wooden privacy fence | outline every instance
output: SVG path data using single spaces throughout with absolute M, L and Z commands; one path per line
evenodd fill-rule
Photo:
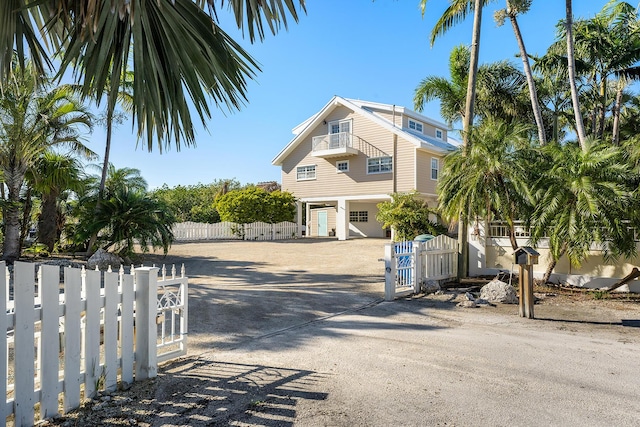
M 241 224 L 230 222 L 223 222 L 212 224 L 188 222 L 174 224 L 173 231 L 174 241 L 222 240 L 227 240 L 231 239 L 240 240 L 274 240 L 289 239 L 297 237 L 298 228 L 296 223 L 290 222 L 283 222 L 272 224 L 260 222 Z
M 442 282 L 457 277 L 457 267 L 458 245 L 456 240 L 444 235 L 440 235 L 429 241 L 407 241 L 385 244 L 385 300 L 390 301 L 397 297 L 420 292 L 422 284 L 427 280 L 432 280 Z
M 60 267 L 42 265 L 36 274 L 33 263 L 15 262 L 12 278 L 2 261 L 0 269 L 7 274 L 0 274 L 0 295 L 8 295 L 0 301 L 0 326 L 7 334 L 0 334 L 0 349 L 7 362 L 0 365 L 0 388 L 7 398 L 5 404 L 0 406 L 5 423 L 12 415 L 16 426 L 33 425 L 35 421 L 77 408 L 83 399 L 92 397 L 100 390 L 114 391 L 119 380 L 125 383 L 157 376 L 157 363 L 186 354 L 187 348 L 188 281 L 182 269 L 178 277 L 174 267 L 168 277 L 164 268 L 148 267 L 132 268 L 128 275 L 121 267 L 119 272 L 104 272 L 64 267 L 64 280 L 60 281 Z M 35 414 L 36 403 L 39 407 L 39 414 Z

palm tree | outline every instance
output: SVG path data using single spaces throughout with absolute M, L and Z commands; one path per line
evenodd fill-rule
M 467 150 L 469 143 L 469 133 L 473 124 L 474 108 L 480 41 L 482 13 L 482 7 L 491 0 L 450 0 L 450 5 L 439 19 L 431 32 L 431 42 L 432 46 L 437 37 L 445 33 L 456 23 L 463 21 L 472 9 L 474 13 L 474 17 L 472 33 L 470 62 L 465 104 L 465 110 L 462 133 L 463 141 L 463 150 Z M 468 276 L 468 262 L 467 219 L 462 214 L 459 226 L 459 265 L 458 272 L 460 277 Z M 421 0 L 421 8 L 424 16 L 427 0 Z
M 37 162 L 32 173 L 33 188 L 42 195 L 41 208 L 38 223 L 38 242 L 46 245 L 49 252 L 53 251 L 60 232 L 59 225 L 61 221 L 59 217 L 58 198 L 65 190 L 77 190 L 82 186 L 83 170 L 82 166 L 76 158 L 66 154 L 61 154 L 50 151 L 45 153 Z
M 40 157 L 53 146 L 65 145 L 87 154 L 92 154 L 80 141 L 80 127 L 91 129 L 92 116 L 73 95 L 69 87 L 61 86 L 47 91 L 45 86 L 39 86 L 32 66 L 28 62 L 24 69 L 15 68 L 0 97 L 0 167 L 3 173 L 4 183 L 7 187 L 7 197 L 4 207 L 4 242 L 3 259 L 12 262 L 19 258 L 21 245 L 20 232 L 20 191 L 23 185 L 26 172 L 35 165 Z
M 572 0 L 566 0 L 565 3 L 566 14 L 565 25 L 566 36 L 567 56 L 567 66 L 571 97 L 575 120 L 575 125 L 579 143 L 582 148 L 586 149 L 586 137 L 583 119 L 580 108 L 580 104 L 576 82 L 576 74 L 574 48 L 573 23 Z
M 529 211 L 531 196 L 529 166 L 534 155 L 528 135 L 530 131 L 529 125 L 513 124 L 489 118 L 473 129 L 470 136 L 471 144 L 465 154 L 461 148 L 446 156 L 442 176 L 438 187 L 439 205 L 444 218 L 457 221 L 461 212 L 468 214 L 470 218 L 482 218 L 489 222 L 493 218 L 506 221 L 511 231 L 510 236 L 513 249 L 518 247 L 515 237 L 515 221 Z
M 175 221 L 169 209 L 160 201 L 149 196 L 146 192 L 125 189 L 119 189 L 104 201 L 98 215 L 91 226 L 97 230 L 102 230 L 101 240 L 103 249 L 108 250 L 113 247 L 122 256 L 131 256 L 134 252 L 134 246 L 137 242 L 144 252 L 150 246 L 154 249 L 162 248 L 166 254 L 173 239 L 172 226 Z
M 42 74 L 46 65 L 51 63 L 45 45 L 57 49 L 63 48 L 60 76 L 71 66 L 86 95 L 95 94 L 99 100 L 106 86 L 113 103 L 122 87 L 122 76 L 131 70 L 136 73 L 133 89 L 133 116 L 137 120 L 138 137 L 145 137 L 150 151 L 156 141 L 160 151 L 174 143 L 178 151 L 182 143 L 192 145 L 195 138 L 190 110 L 191 104 L 204 125 L 211 114 L 210 102 L 236 110 L 246 101 L 247 80 L 254 78 L 259 67 L 246 51 L 217 25 L 217 4 L 212 0 L 54 0 L 45 2 L 29 0 L 7 0 L 0 2 L 0 71 L 6 78 L 10 72 L 12 51 L 16 50 L 21 61 L 30 56 L 37 71 Z M 238 29 L 248 30 L 250 41 L 264 38 L 266 27 L 274 34 L 287 23 L 287 15 L 298 21 L 298 7 L 304 11 L 304 0 L 274 0 L 266 2 L 261 0 L 231 0 L 220 2 L 220 6 L 226 5 L 235 16 Z
M 529 109 L 522 101 L 525 82 L 523 74 L 507 61 L 500 61 L 481 65 L 478 70 L 475 115 L 481 120 L 490 117 L 496 117 L 508 121 L 517 121 L 528 115 Z M 425 103 L 437 99 L 440 103 L 440 113 L 449 126 L 464 119 L 465 110 L 466 85 L 469 69 L 470 50 L 467 46 L 459 45 L 452 50 L 449 61 L 450 79 L 437 76 L 428 76 L 420 82 L 414 93 L 414 108 L 419 112 L 423 110 Z
M 624 158 L 620 149 L 587 137 L 584 149 L 575 143 L 562 146 L 558 144 L 549 144 L 543 149 L 544 158 L 538 167 L 549 166 L 541 172 L 536 185 L 535 208 L 529 220 L 532 244 L 536 245 L 548 236 L 551 258 L 543 279 L 548 280 L 558 260 L 566 254 L 572 265 L 577 266 L 586 258 L 593 243 L 602 244 L 606 257 L 614 258 L 620 255 L 635 256 L 636 248 L 633 230 L 629 221 L 635 216 L 634 183 L 638 183 L 638 176 Z
M 506 8 L 500 11 L 496 12 L 495 18 L 499 26 L 503 25 L 504 19 L 508 17 L 511 23 L 519 48 L 524 72 L 526 77 L 529 90 L 529 95 L 538 133 L 538 138 L 541 145 L 546 144 L 546 136 L 542 113 L 538 97 L 536 86 L 528 56 L 517 19 L 517 15 L 528 11 L 531 5 L 531 0 L 506 0 Z

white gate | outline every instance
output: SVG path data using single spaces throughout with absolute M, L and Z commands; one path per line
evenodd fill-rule
M 429 241 L 408 241 L 385 244 L 385 299 L 389 301 L 405 295 L 419 293 L 422 285 L 426 280 L 445 281 L 457 277 L 457 268 L 458 244 L 456 240 L 444 235 L 440 235 Z

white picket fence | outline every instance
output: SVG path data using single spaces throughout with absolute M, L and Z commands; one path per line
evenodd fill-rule
M 223 222 L 212 224 L 188 222 L 174 224 L 173 230 L 174 241 L 224 240 L 276 240 L 296 238 L 298 229 L 296 222 L 283 222 L 272 224 L 260 222 L 245 224 L 239 224 L 231 222 Z
M 174 267 L 168 278 L 164 268 L 140 267 L 125 275 L 123 268 L 118 272 L 104 272 L 64 267 L 64 281 L 60 281 L 60 267 L 43 265 L 36 274 L 33 263 L 15 262 L 12 280 L 3 261 L 0 267 L 7 274 L 0 274 L 0 294 L 9 296 L 0 300 L 0 324 L 7 334 L 0 334 L 0 349 L 7 362 L 0 364 L 0 389 L 6 396 L 6 404 L 0 406 L 5 423 L 12 418 L 15 426 L 31 426 L 38 420 L 77 408 L 84 399 L 92 397 L 99 390 L 115 390 L 118 381 L 127 383 L 156 376 L 158 363 L 186 354 L 187 348 L 188 281 L 183 269 L 178 277 Z M 39 414 L 35 414 L 36 403 L 40 409 Z
M 421 284 L 428 280 L 443 282 L 457 277 L 457 268 L 458 244 L 456 240 L 444 235 L 440 235 L 431 240 L 425 242 L 417 241 L 408 241 L 385 244 L 385 300 L 390 301 L 397 297 L 421 292 Z

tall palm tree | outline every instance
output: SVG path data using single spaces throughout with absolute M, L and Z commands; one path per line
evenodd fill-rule
M 3 260 L 14 262 L 20 256 L 20 207 L 20 191 L 23 185 L 26 172 L 35 165 L 39 158 L 53 146 L 64 145 L 87 154 L 92 154 L 81 142 L 81 128 L 91 129 L 92 116 L 74 96 L 68 87 L 62 86 L 47 90 L 46 86 L 40 86 L 31 64 L 27 63 L 23 70 L 16 66 L 4 88 L 0 98 L 0 167 L 3 173 L 4 183 L 7 187 L 7 196 L 4 208 L 4 241 Z
M 515 221 L 529 211 L 531 196 L 529 165 L 535 156 L 528 136 L 530 129 L 528 125 L 514 124 L 492 119 L 487 119 L 473 129 L 470 136 L 471 144 L 466 153 L 460 149 L 446 156 L 442 175 L 438 187 L 439 204 L 442 213 L 447 219 L 458 220 L 461 211 L 467 213 L 470 218 L 482 218 L 488 222 L 494 219 L 506 221 L 510 228 L 511 243 L 514 250 L 518 247 L 515 237 Z
M 470 11 L 474 11 L 474 17 L 472 33 L 470 62 L 465 104 L 465 110 L 462 133 L 463 141 L 463 150 L 467 150 L 469 143 L 469 133 L 473 123 L 476 83 L 480 44 L 482 9 L 490 0 L 449 0 L 450 5 L 439 19 L 431 32 L 431 42 L 432 46 L 437 37 L 445 33 L 456 23 L 463 21 Z M 467 218 L 462 214 L 459 226 L 459 265 L 458 272 L 460 277 L 468 276 L 468 253 L 467 230 Z M 421 0 L 420 5 L 424 16 L 427 0 Z
M 541 145 L 546 144 L 546 136 L 541 107 L 539 101 L 535 82 L 528 55 L 520 29 L 517 16 L 528 11 L 531 5 L 531 0 L 506 0 L 506 8 L 500 11 L 496 12 L 495 18 L 500 27 L 507 17 L 511 23 L 515 37 L 519 47 L 524 72 L 526 77 L 529 90 L 529 97 L 537 128 L 539 141 Z
M 204 125 L 211 114 L 210 102 L 236 110 L 246 101 L 247 80 L 254 78 L 259 67 L 246 51 L 220 28 L 217 21 L 217 7 L 227 6 L 235 17 L 238 28 L 247 29 L 251 41 L 265 36 L 265 28 L 274 33 L 287 24 L 287 16 L 298 21 L 298 9 L 304 10 L 304 0 L 233 0 L 217 2 L 213 0 L 58 0 L 46 1 L 24 0 L 5 0 L 0 3 L 0 71 L 5 77 L 9 75 L 11 55 L 15 48 L 22 63 L 28 55 L 41 74 L 50 61 L 46 46 L 64 50 L 60 74 L 72 66 L 85 95 L 102 93 L 108 83 L 110 99 L 115 100 L 121 88 L 121 78 L 129 69 L 137 73 L 133 88 L 133 115 L 137 123 L 139 137 L 144 137 L 150 151 L 156 142 L 160 150 L 174 144 L 179 151 L 181 144 L 192 145 L 195 138 L 190 110 L 191 104 Z
M 578 141 L 582 149 L 586 149 L 586 136 L 582 114 L 580 108 L 580 104 L 576 80 L 575 58 L 574 51 L 573 19 L 572 4 L 572 0 L 565 0 L 565 7 L 566 15 L 565 24 L 567 55 L 567 66 L 571 97 L 575 120 L 575 126 L 578 138 Z
M 77 158 L 67 154 L 60 154 L 49 150 L 37 162 L 31 174 L 34 189 L 41 194 L 41 210 L 38 221 L 38 231 L 37 238 L 39 242 L 47 246 L 49 253 L 53 251 L 60 232 L 59 228 L 60 220 L 58 211 L 58 198 L 65 190 L 77 190 L 82 186 L 83 168 Z
M 638 183 L 638 176 L 624 158 L 623 152 L 618 148 L 587 137 L 584 148 L 576 144 L 549 144 L 543 149 L 544 160 L 537 166 L 543 169 L 536 184 L 535 208 L 529 219 L 532 244 L 536 245 L 544 238 L 548 237 L 551 257 L 543 279 L 548 280 L 558 260 L 566 254 L 572 265 L 577 266 L 586 258 L 593 243 L 601 244 L 607 257 L 614 258 L 619 255 L 634 256 L 636 251 L 633 231 L 628 220 L 632 220 L 635 214 L 634 183 Z

